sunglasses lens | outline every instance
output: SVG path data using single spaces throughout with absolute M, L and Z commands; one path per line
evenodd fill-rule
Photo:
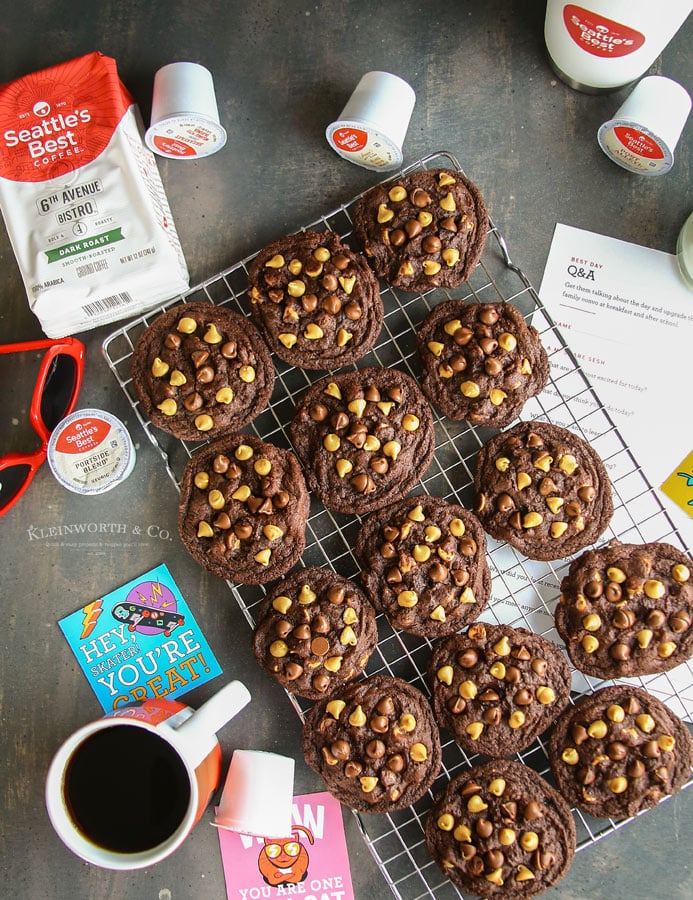
M 77 378 L 77 366 L 74 358 L 65 354 L 58 354 L 53 361 L 45 382 L 44 388 L 41 398 L 41 417 L 48 430 L 53 430 L 68 410 Z
M 8 466 L 0 471 L 0 511 L 13 501 L 24 485 L 31 472 L 31 466 L 24 464 L 17 464 Z

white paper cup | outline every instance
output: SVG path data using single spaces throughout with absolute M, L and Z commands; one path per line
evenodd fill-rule
M 145 142 L 152 151 L 162 156 L 173 159 L 193 159 L 207 156 L 221 149 L 226 143 L 227 135 L 220 123 L 212 75 L 204 66 L 190 62 L 176 62 L 167 65 L 157 71 L 154 82 L 151 123 L 145 135 Z
M 400 167 L 403 160 L 402 147 L 415 103 L 415 92 L 409 84 L 398 76 L 383 71 L 371 71 L 362 77 L 338 119 L 326 128 L 326 137 L 329 144 L 338 155 L 360 166 L 375 170 L 388 170 Z
M 292 817 L 294 759 L 269 752 L 236 749 L 232 757 L 214 824 L 218 827 L 253 836 L 276 838 L 291 837 Z
M 600 126 L 597 135 L 598 143 L 607 156 L 615 163 L 631 172 L 653 176 L 666 174 L 673 166 L 675 149 L 691 109 L 691 98 L 685 88 L 671 79 L 660 76 L 648 76 L 640 81 L 612 118 Z

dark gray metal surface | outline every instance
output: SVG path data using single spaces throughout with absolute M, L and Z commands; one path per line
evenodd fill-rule
M 671 252 L 691 205 L 690 168 L 693 127 L 684 132 L 673 171 L 664 177 L 647 179 L 625 173 L 604 156 L 594 138 L 599 124 L 614 113 L 629 91 L 594 97 L 576 93 L 555 78 L 546 61 L 542 36 L 543 2 L 336 2 L 199 2 L 193 6 L 159 2 L 30 2 L 5 6 L 0 23 L 0 83 L 98 48 L 117 59 L 121 76 L 149 120 L 153 76 L 158 67 L 181 58 L 201 62 L 213 72 L 221 118 L 230 136 L 222 152 L 198 162 L 160 160 L 160 169 L 194 284 L 363 191 L 382 177 L 341 160 L 325 143 L 324 128 L 339 114 L 360 76 L 371 68 L 396 72 L 412 84 L 418 98 L 404 146 L 405 163 L 442 148 L 452 151 L 484 193 L 494 219 L 527 276 L 538 288 L 556 221 Z M 0 894 L 20 898 L 222 898 L 224 886 L 216 833 L 204 820 L 176 856 L 147 871 L 122 875 L 93 869 L 73 857 L 52 833 L 43 804 L 43 776 L 54 750 L 72 730 L 101 712 L 55 623 L 59 618 L 161 562 L 167 562 L 229 678 L 241 678 L 250 688 L 254 701 L 220 737 L 227 761 L 235 746 L 287 752 L 297 757 L 297 791 L 321 790 L 321 784 L 300 759 L 300 723 L 283 692 L 261 673 L 250 653 L 248 625 L 225 585 L 204 574 L 181 548 L 176 529 L 176 491 L 102 357 L 101 342 L 117 325 L 82 334 L 87 347 L 87 364 L 80 405 L 106 408 L 126 421 L 139 448 L 136 469 L 124 485 L 100 498 L 81 499 L 58 486 L 45 465 L 20 503 L 0 521 L 2 632 L 0 660 Z M 688 854 L 693 808 L 689 791 L 579 854 L 568 876 L 551 896 L 568 898 L 689 897 L 693 890 Z M 40 327 L 29 309 L 7 236 L 0 230 L 0 342 L 41 337 Z M 0 453 L 34 446 L 26 420 L 32 385 L 29 367 L 1 368 Z M 386 897 L 389 891 L 349 815 L 345 816 L 356 897 Z M 692 24 L 688 23 L 650 70 L 690 84 Z M 218 684 L 214 681 L 187 696 L 193 706 L 202 702 Z M 82 535 L 57 535 L 61 525 L 85 525 Z

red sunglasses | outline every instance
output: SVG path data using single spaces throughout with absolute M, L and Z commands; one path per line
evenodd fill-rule
M 40 340 L 22 343 L 0 345 L 0 355 L 45 350 L 34 389 L 30 410 L 30 423 L 41 441 L 41 446 L 32 453 L 12 453 L 0 458 L 0 516 L 7 512 L 21 497 L 46 458 L 50 435 L 60 420 L 74 409 L 82 382 L 85 350 L 84 345 L 74 338 L 69 337 L 59 340 Z

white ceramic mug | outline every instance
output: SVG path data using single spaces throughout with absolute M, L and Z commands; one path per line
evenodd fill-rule
M 200 819 L 221 779 L 221 750 L 215 734 L 249 702 L 251 696 L 243 684 L 233 680 L 196 711 L 179 702 L 165 699 L 152 699 L 131 707 L 121 708 L 79 729 L 64 742 L 53 759 L 47 775 L 45 797 L 50 820 L 57 834 L 70 850 L 87 862 L 109 869 L 132 870 L 155 864 L 176 851 Z

